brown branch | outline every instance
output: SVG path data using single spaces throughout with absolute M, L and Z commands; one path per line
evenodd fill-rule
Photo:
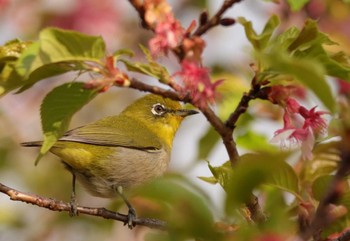
M 331 240 L 332 241 L 349 241 L 350 239 L 350 230 L 347 230 L 343 232 L 336 238 Z
M 240 116 L 246 112 L 249 106 L 250 101 L 258 98 L 266 100 L 268 97 L 268 93 L 270 89 L 270 87 L 266 87 L 262 88 L 261 87 L 260 85 L 255 85 L 250 89 L 248 93 L 244 93 L 240 101 L 235 110 L 234 110 L 226 121 L 225 124 L 228 128 L 234 129 L 238 120 Z M 254 83 L 254 80 L 251 82 Z
M 71 208 L 70 204 L 50 198 L 43 197 L 33 194 L 26 193 L 16 190 L 5 185 L 0 183 L 0 191 L 10 197 L 11 200 L 15 201 L 19 201 L 45 208 L 54 211 L 63 211 L 70 212 Z M 83 214 L 101 217 L 107 219 L 111 219 L 123 222 L 125 224 L 128 220 L 128 216 L 102 208 L 95 208 L 79 206 L 77 208 L 79 214 Z M 164 230 L 166 229 L 166 222 L 160 220 L 149 218 L 137 218 L 133 221 L 135 225 L 139 225 L 146 226 L 152 228 Z
M 141 25 L 144 29 L 151 30 L 152 30 L 151 26 L 149 25 L 148 24 L 144 17 L 145 15 L 145 10 L 143 5 L 143 1 L 135 0 L 129 0 L 130 4 L 134 7 L 137 12 L 138 12 L 140 20 L 141 20 Z
M 146 92 L 148 92 L 156 94 L 178 101 L 182 101 L 187 103 L 191 103 L 191 100 L 189 96 L 183 96 L 172 90 L 159 87 L 147 84 L 135 78 L 129 79 L 130 83 L 127 87 L 135 89 Z
M 220 20 L 221 20 L 223 14 L 231 7 L 236 3 L 237 3 L 243 0 L 225 0 L 223 4 L 216 14 L 211 18 L 204 24 L 199 26 L 197 30 L 192 34 L 196 36 L 200 36 L 202 35 L 212 28 L 220 24 Z

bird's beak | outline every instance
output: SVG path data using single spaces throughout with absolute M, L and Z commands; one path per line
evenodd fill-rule
M 175 115 L 185 117 L 191 115 L 198 114 L 199 112 L 194 110 L 184 109 L 180 109 L 175 111 Z

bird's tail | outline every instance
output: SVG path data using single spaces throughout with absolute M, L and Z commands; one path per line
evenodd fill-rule
M 34 141 L 30 142 L 25 142 L 21 143 L 21 146 L 28 147 L 38 147 L 42 146 L 42 143 L 44 142 L 40 141 Z

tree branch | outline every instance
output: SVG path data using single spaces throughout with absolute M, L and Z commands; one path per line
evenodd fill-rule
M 337 238 L 330 240 L 331 241 L 349 241 L 350 239 L 350 229 L 349 229 L 345 231 L 340 234 Z
M 200 36 L 202 35 L 212 28 L 220 24 L 220 21 L 223 14 L 231 7 L 236 3 L 237 3 L 243 0 L 225 0 L 223 4 L 216 14 L 211 18 L 204 24 L 198 27 L 196 31 L 192 34 L 195 36 Z
M 250 101 L 258 98 L 260 99 L 264 99 L 264 100 L 268 98 L 268 93 L 270 89 L 270 87 L 266 87 L 262 88 L 261 87 L 260 85 L 255 85 L 250 89 L 248 93 L 244 93 L 240 101 L 235 110 L 234 110 L 226 121 L 225 124 L 228 128 L 233 129 L 234 129 L 238 120 L 240 116 L 246 112 L 249 106 Z
M 49 198 L 42 197 L 34 194 L 30 194 L 19 191 L 0 183 L 0 191 L 10 197 L 11 200 L 15 201 L 19 201 L 34 205 L 40 207 L 46 208 L 53 211 L 57 211 L 61 212 L 63 211 L 70 212 L 71 208 L 70 204 L 64 202 Z M 101 217 L 107 219 L 111 219 L 123 222 L 125 225 L 128 220 L 128 216 L 102 208 L 96 208 L 77 206 L 78 213 L 83 214 Z M 166 222 L 160 220 L 149 218 L 136 218 L 134 222 L 135 225 L 140 225 L 162 230 L 166 230 Z

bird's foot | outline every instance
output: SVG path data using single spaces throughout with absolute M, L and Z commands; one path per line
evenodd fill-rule
M 78 216 L 79 214 L 77 207 L 78 206 L 76 201 L 75 196 L 72 195 L 71 198 L 70 203 L 69 201 L 70 209 L 69 214 L 71 217 Z
M 135 226 L 135 221 L 137 217 L 135 209 L 133 207 L 129 207 L 127 218 L 127 221 L 123 224 L 126 225 L 127 225 L 129 229 L 133 229 L 136 225 Z

